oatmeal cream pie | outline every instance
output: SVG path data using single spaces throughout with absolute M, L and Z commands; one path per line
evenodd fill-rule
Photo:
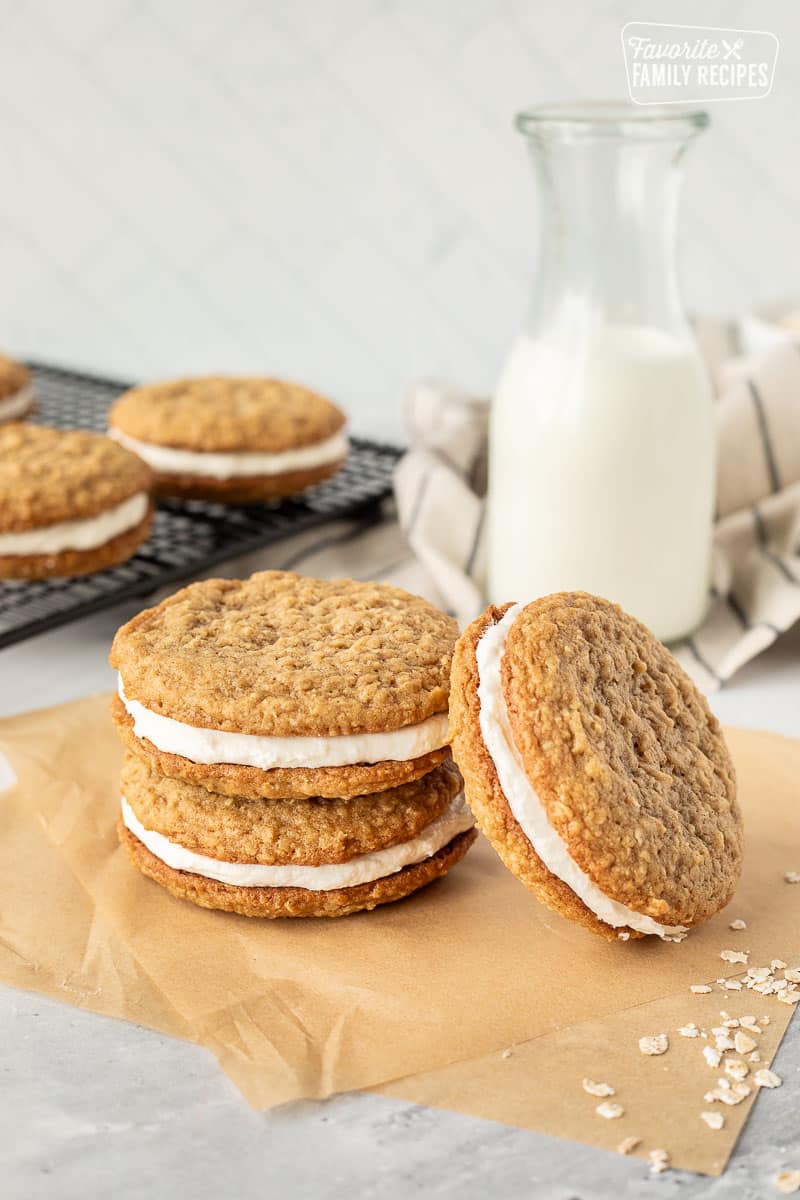
M 27 367 L 0 353 L 0 422 L 20 420 L 32 410 L 34 403 L 34 395 L 31 374 Z
M 183 379 L 133 388 L 119 398 L 109 412 L 109 435 L 140 456 L 155 472 L 157 494 L 186 498 L 201 498 L 236 504 L 258 503 L 295 494 L 335 474 L 348 453 L 344 414 L 330 401 L 303 386 L 269 378 L 215 376 Z
M 82 431 L 63 431 L 31 424 L 11 423 L 0 426 L 0 579 L 32 579 L 84 575 L 124 562 L 148 536 L 152 515 L 150 470 L 140 459 L 103 435 Z
M 146 761 L 127 753 L 121 773 L 122 810 L 118 827 L 120 839 L 136 868 L 175 895 L 199 905 L 259 917 L 341 916 L 400 899 L 446 873 L 467 851 L 476 837 L 473 818 L 464 802 L 459 773 L 450 759 L 423 778 L 377 794 L 347 799 L 259 800 L 214 794 L 197 785 L 165 777 Z
M 733 895 L 742 865 L 742 820 L 737 802 L 734 769 L 719 726 L 700 693 L 676 661 L 645 627 L 610 602 L 582 593 L 560 593 L 523 605 L 492 606 L 468 627 L 457 644 L 453 663 L 451 705 L 453 752 L 464 777 L 466 797 L 480 826 L 507 866 L 546 906 L 607 938 L 653 935 L 675 940 L 725 906 Z
M 115 635 L 110 660 L 119 673 L 119 691 L 111 707 L 125 746 L 167 776 L 195 783 L 221 794 L 253 798 L 347 797 L 380 791 L 422 777 L 449 757 L 448 716 L 449 670 L 458 627 L 453 620 L 422 599 L 386 585 L 345 580 L 321 581 L 286 572 L 266 571 L 242 581 L 213 579 L 193 584 L 132 619 Z

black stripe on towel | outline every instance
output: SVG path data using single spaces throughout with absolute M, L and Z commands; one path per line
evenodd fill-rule
M 431 479 L 434 468 L 431 468 L 422 478 L 418 485 L 416 494 L 410 510 L 408 521 L 405 532 L 409 538 L 412 534 L 421 509 L 423 500 Z
M 778 474 L 764 406 L 762 398 L 756 386 L 751 379 L 747 380 L 755 411 L 763 446 L 772 493 L 778 492 L 781 486 Z
M 759 620 L 754 622 L 750 619 L 736 596 L 731 592 L 724 597 L 729 607 L 744 629 L 749 630 L 760 627 L 768 629 L 777 636 L 782 632 L 778 627 L 770 622 Z
M 709 664 L 699 650 L 694 639 L 690 638 L 686 643 L 697 661 L 700 665 L 717 684 L 721 686 L 725 682 Z
M 464 572 L 471 577 L 472 572 L 485 520 L 486 512 L 486 503 L 481 506 L 480 514 L 473 535 L 471 546 L 464 567 Z
M 764 557 L 778 570 L 785 580 L 795 586 L 800 586 L 800 582 L 789 569 L 782 559 L 769 548 L 766 531 L 758 506 L 754 504 L 752 508 L 755 529 L 759 548 Z

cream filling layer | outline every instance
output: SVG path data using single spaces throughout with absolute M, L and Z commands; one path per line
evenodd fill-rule
M 34 397 L 32 385 L 27 385 L 12 394 L 0 399 L 0 420 L 8 420 L 24 414 L 29 409 Z
M 448 713 L 436 714 L 417 724 L 382 733 L 365 733 L 325 737 L 303 736 L 263 736 L 194 727 L 156 713 L 125 695 L 123 683 L 119 676 L 118 689 L 121 700 L 134 721 L 134 732 L 137 737 L 146 738 L 162 751 L 179 755 L 199 764 L 229 763 L 267 770 L 277 768 L 321 768 L 415 759 L 442 747 L 448 742 Z
M 310 469 L 333 462 L 345 457 L 348 451 L 348 440 L 344 430 L 325 440 L 310 445 L 275 453 L 257 452 L 207 452 L 191 451 L 141 441 L 111 426 L 107 433 L 123 446 L 136 454 L 159 474 L 184 474 L 202 476 L 223 480 L 264 475 L 280 475 L 295 471 Z
M 52 554 L 73 550 L 84 551 L 99 547 L 139 524 L 143 519 L 148 509 L 149 499 L 146 493 L 138 493 L 118 505 L 93 517 L 57 523 L 20 532 L 0 533 L 0 555 L 27 555 Z
M 536 853 L 551 873 L 564 882 L 596 917 L 614 928 L 627 927 L 641 933 L 667 938 L 680 937 L 687 932 L 686 927 L 662 925 L 649 916 L 638 913 L 605 895 L 571 857 L 566 843 L 550 823 L 544 806 L 529 780 L 514 742 L 501 681 L 501 664 L 508 635 L 523 605 L 518 604 L 509 609 L 501 621 L 487 629 L 477 646 L 478 688 L 481 733 L 511 811 Z
M 459 793 L 444 812 L 427 826 L 416 838 L 404 843 L 358 856 L 344 863 L 315 866 L 230 863 L 205 856 L 189 850 L 159 833 L 144 828 L 123 796 L 121 800 L 122 815 L 125 826 L 160 860 L 174 869 L 186 871 L 235 886 L 250 887 L 297 887 L 312 891 L 325 891 L 367 883 L 394 874 L 405 867 L 421 862 L 435 854 L 454 838 L 474 825 L 474 819 L 464 800 L 463 793 Z

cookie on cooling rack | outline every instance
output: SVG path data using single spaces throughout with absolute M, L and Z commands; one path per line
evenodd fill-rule
M 348 448 L 344 415 L 334 403 L 304 387 L 272 378 L 215 376 L 183 379 L 133 388 L 119 398 L 109 412 L 109 434 L 148 463 L 155 473 L 157 493 L 164 496 L 207 499 L 232 504 L 259 503 L 293 495 L 332 476 L 344 462 Z
M 0 426 L 0 579 L 38 579 L 84 575 L 124 562 L 148 536 L 152 515 L 150 469 L 138 458 L 104 435 L 81 431 L 65 431 L 30 424 L 12 423 Z
M 119 691 L 111 708 L 126 747 L 167 775 L 228 795 L 255 798 L 347 797 L 380 791 L 422 777 L 449 757 L 448 708 L 450 665 L 457 623 L 423 599 L 387 585 L 346 580 L 323 581 L 280 571 L 266 571 L 242 580 L 211 579 L 190 585 L 132 619 L 117 632 L 109 660 L 119 673 Z
M 29 414 L 34 404 L 34 396 L 31 373 L 26 366 L 0 354 L 0 422 L 17 421 Z
M 734 769 L 721 730 L 706 701 L 669 651 L 644 626 L 607 601 L 582 593 L 560 593 L 527 604 L 489 608 L 465 630 L 454 652 L 451 700 L 453 752 L 464 777 L 466 796 L 480 827 L 508 867 L 545 905 L 602 936 L 626 940 L 651 933 L 675 941 L 726 905 L 734 893 L 742 865 L 742 821 L 737 801 Z

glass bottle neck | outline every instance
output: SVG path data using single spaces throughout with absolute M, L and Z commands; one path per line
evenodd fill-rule
M 676 226 L 682 170 L 681 160 L 689 139 L 683 130 L 679 136 L 654 140 L 600 134 L 595 137 L 531 137 L 530 144 L 539 184 L 541 210 L 539 260 L 530 330 L 538 335 L 548 329 L 593 328 L 604 325 L 649 327 L 662 330 L 685 341 L 690 335 L 678 287 L 676 264 Z

